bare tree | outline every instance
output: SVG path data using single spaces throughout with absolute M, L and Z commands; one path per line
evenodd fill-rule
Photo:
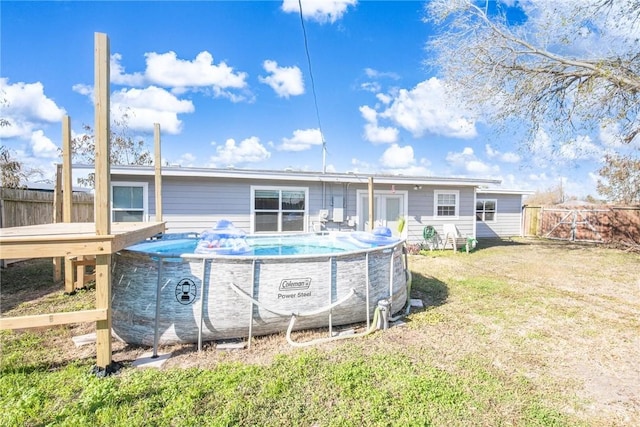
M 141 139 L 135 140 L 130 136 L 130 131 L 128 127 L 128 114 L 124 113 L 121 119 L 113 123 L 110 138 L 110 164 L 115 165 L 153 165 L 153 154 L 147 149 L 145 141 Z M 75 163 L 90 164 L 95 164 L 95 137 L 93 129 L 88 125 L 83 125 L 84 133 L 73 138 L 71 143 L 72 159 Z M 94 174 L 89 174 L 87 178 L 79 178 L 78 182 L 83 185 L 94 186 Z
M 599 179 L 597 186 L 598 193 L 604 196 L 611 201 L 618 202 L 627 205 L 640 204 L 640 157 L 635 157 L 632 155 L 616 155 L 606 155 L 605 163 L 598 171 L 602 179 Z
M 562 183 L 551 187 L 543 191 L 537 191 L 532 195 L 528 196 L 525 201 L 526 204 L 530 206 L 549 206 L 559 204 L 565 202 L 565 196 L 563 188 Z
M 448 85 L 473 107 L 480 109 L 485 117 L 505 130 L 512 119 L 519 120 L 526 130 L 525 145 L 531 147 L 540 130 L 544 130 L 558 147 L 575 139 L 580 132 L 593 132 L 604 126 L 612 126 L 622 141 L 629 143 L 640 135 L 640 0 L 592 0 L 549 2 L 523 1 L 516 4 L 523 9 L 508 9 L 502 2 L 487 1 L 483 4 L 470 0 L 431 0 L 425 7 L 425 20 L 436 24 L 442 29 L 427 45 L 436 54 L 430 63 L 441 71 Z
M 21 162 L 15 158 L 10 149 L 5 146 L 0 146 L 0 186 L 7 188 L 19 188 L 24 186 L 24 183 L 35 176 L 42 176 L 42 170 L 35 168 L 25 168 L 22 162 Z
M 19 188 L 23 180 L 24 176 L 22 169 L 22 164 L 13 157 L 9 149 L 4 146 L 0 146 L 0 175 L 1 181 L 0 186 L 6 188 Z

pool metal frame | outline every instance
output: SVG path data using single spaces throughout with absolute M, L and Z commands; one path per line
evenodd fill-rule
M 265 312 L 280 318 L 290 317 L 287 330 L 287 339 L 291 345 L 306 345 L 315 342 L 297 343 L 290 338 L 296 322 L 310 320 L 311 324 L 299 326 L 296 330 L 315 329 L 328 326 L 329 337 L 334 337 L 333 326 L 366 322 L 366 332 L 355 336 L 367 334 L 374 329 L 383 327 L 378 318 L 380 309 L 387 319 L 404 308 L 409 308 L 410 277 L 407 252 L 403 240 L 387 245 L 333 254 L 307 255 L 250 255 L 180 254 L 143 253 L 125 250 L 114 255 L 114 329 L 119 329 L 121 320 L 117 302 L 126 299 L 118 295 L 124 277 L 127 288 L 130 284 L 127 279 L 149 287 L 149 280 L 141 280 L 142 275 L 149 279 L 149 265 L 134 266 L 131 277 L 125 278 L 127 272 L 118 271 L 118 266 L 124 258 L 132 257 L 141 263 L 152 261 L 155 265 L 156 274 L 154 290 L 155 296 L 155 308 L 153 318 L 153 355 L 156 356 L 160 341 L 160 322 L 163 307 L 162 296 L 172 279 L 165 277 L 165 265 L 187 264 L 200 283 L 200 292 L 192 310 L 197 329 L 198 350 L 202 349 L 207 312 L 211 316 L 212 295 L 214 283 L 219 282 L 214 273 L 232 263 L 245 268 L 250 264 L 250 287 L 243 289 L 235 280 L 223 280 L 224 285 L 248 305 L 247 332 L 234 337 L 227 336 L 211 337 L 207 340 L 238 338 L 247 338 L 250 348 L 253 336 L 282 332 L 285 328 L 277 327 L 273 330 L 264 328 L 256 333 L 254 329 L 259 321 L 265 322 Z M 261 277 L 266 267 L 276 264 L 304 264 L 315 266 L 325 262 L 329 265 L 323 269 L 328 272 L 330 289 L 321 288 L 329 297 L 325 304 L 318 306 L 318 299 L 311 301 L 316 304 L 308 310 L 292 309 L 290 303 L 281 307 L 274 307 L 256 297 L 255 292 L 269 294 L 260 288 L 263 284 Z M 334 312 L 343 310 L 348 303 L 353 310 L 353 320 L 345 319 L 345 313 L 340 313 L 340 320 L 334 321 Z M 350 261 L 364 269 L 364 278 L 358 278 L 358 273 L 344 270 L 351 267 Z M 356 315 L 353 298 L 364 299 L 364 311 Z M 346 287 L 337 285 L 339 275 L 352 285 Z M 317 277 L 325 277 L 322 272 L 316 271 L 301 275 Z M 388 255 L 388 268 L 377 264 Z M 318 316 L 328 312 L 328 319 L 319 322 Z M 125 337 L 124 342 L 139 341 L 134 343 L 144 344 L 145 339 L 128 341 Z M 236 308 L 238 316 L 245 310 Z M 230 269 L 228 276 L 234 276 L 234 270 Z M 387 279 L 379 277 L 388 271 Z M 365 263 L 357 262 L 361 257 Z

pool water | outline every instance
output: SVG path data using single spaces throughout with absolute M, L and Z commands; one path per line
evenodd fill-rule
M 270 236 L 253 236 L 245 238 L 250 250 L 236 254 L 246 256 L 274 256 L 326 254 L 337 254 L 349 251 L 360 250 L 380 246 L 369 242 L 363 242 L 353 238 L 346 232 L 344 235 L 308 235 Z M 170 238 L 147 241 L 128 247 L 128 250 L 166 256 L 179 256 L 183 254 L 194 254 L 200 240 L 196 238 Z M 212 254 L 217 253 L 213 249 Z

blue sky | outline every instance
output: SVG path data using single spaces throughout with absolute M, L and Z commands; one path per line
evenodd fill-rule
M 326 167 L 327 171 L 484 178 L 503 179 L 502 187 L 541 191 L 562 182 L 567 192 L 580 197 L 595 193 L 595 173 L 600 164 L 597 156 L 567 153 L 567 161 L 536 163 L 516 139 L 500 137 L 490 125 L 475 121 L 443 94 L 441 76 L 424 65 L 429 53 L 424 46 L 434 30 L 424 20 L 423 1 L 342 1 L 302 2 L 316 98 L 315 102 L 297 1 L 192 1 L 171 2 L 1 1 L 0 89 L 3 97 L 2 115 L 13 124 L 0 130 L 2 140 L 27 166 L 42 168 L 51 179 L 61 137 L 61 117 L 70 115 L 74 136 L 83 132 L 82 124 L 94 125 L 92 96 L 94 32 L 106 33 L 110 39 L 112 119 L 127 110 L 131 135 L 144 138 L 153 149 L 153 122 L 162 124 L 162 159 L 172 165 L 321 171 L 323 166 L 318 117 L 327 147 Z

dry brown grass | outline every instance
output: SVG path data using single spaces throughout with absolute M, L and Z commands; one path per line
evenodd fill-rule
M 548 404 L 562 412 L 573 414 L 589 425 L 640 425 L 640 255 L 612 249 L 542 240 L 518 240 L 483 246 L 470 255 L 438 252 L 410 257 L 410 267 L 414 274 L 413 297 L 420 298 L 426 303 L 425 309 L 412 311 L 405 325 L 365 338 L 328 343 L 318 347 L 330 357 L 335 347 L 352 346 L 374 352 L 379 348 L 392 348 L 417 360 L 426 360 L 438 367 L 463 376 L 470 364 L 533 384 L 536 391 L 549 398 Z M 254 338 L 250 350 L 220 351 L 208 343 L 200 353 L 193 344 L 162 349 L 174 352 L 164 367 L 192 367 L 211 368 L 222 362 L 233 361 L 254 364 L 270 364 L 278 355 L 295 353 L 300 350 L 287 345 L 284 334 Z M 41 275 L 37 281 L 46 282 L 50 262 L 36 261 L 30 274 L 19 276 L 15 270 L 4 271 L 1 301 L 2 315 L 28 314 L 57 304 L 90 305 L 95 297 L 92 289 L 71 297 L 62 295 L 61 286 L 40 286 L 22 290 L 6 273 L 14 274 L 27 284 L 35 272 Z M 45 358 L 49 364 L 65 364 L 73 360 L 95 358 L 95 348 L 91 346 L 76 348 L 69 337 L 93 331 L 92 325 L 69 325 L 45 332 L 49 338 Z M 113 360 L 128 363 L 149 349 L 131 346 L 114 341 Z M 303 340 L 326 335 L 326 330 L 297 333 L 297 339 Z M 477 424 L 483 424 L 481 412 Z

